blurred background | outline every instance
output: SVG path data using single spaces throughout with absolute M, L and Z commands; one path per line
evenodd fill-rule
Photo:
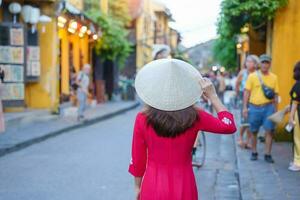
M 141 104 L 135 93 L 134 80 L 136 73 L 147 63 L 153 60 L 166 57 L 179 59 L 189 62 L 205 76 L 211 78 L 217 88 L 224 82 L 223 101 L 231 110 L 239 122 L 239 103 L 235 94 L 235 84 L 239 71 L 245 67 L 246 57 L 251 54 L 259 55 L 268 53 L 272 58 L 271 70 L 279 79 L 280 100 L 279 110 L 290 104 L 289 92 L 293 85 L 293 66 L 300 58 L 298 47 L 300 43 L 300 0 L 213 0 L 207 1 L 181 0 L 0 0 L 0 96 L 3 108 L 0 117 L 3 123 L 0 138 L 0 199 L 114 199 L 132 199 L 133 191 L 131 178 L 126 172 L 130 157 L 131 134 L 134 117 Z M 197 175 L 197 182 L 204 180 L 203 187 L 198 193 L 204 200 L 217 199 L 300 199 L 299 187 L 300 175 L 289 174 L 286 169 L 292 154 L 292 135 L 285 132 L 286 118 L 276 128 L 274 151 L 279 158 L 277 165 L 266 166 L 260 163 L 257 167 L 248 162 L 247 152 L 236 148 L 236 137 L 228 138 L 209 136 L 208 143 L 210 151 L 202 175 Z M 100 182 L 91 179 L 94 175 Z M 60 135 L 67 132 L 71 134 Z

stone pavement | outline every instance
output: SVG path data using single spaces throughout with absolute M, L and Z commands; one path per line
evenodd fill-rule
M 116 101 L 114 102 L 109 102 L 92 107 L 89 107 L 86 112 L 86 117 L 84 121 L 80 122 L 77 121 L 77 116 L 76 111 L 78 110 L 74 107 L 65 108 L 61 115 L 52 115 L 48 113 L 50 112 L 40 110 L 36 111 L 29 111 L 26 113 L 20 113 L 15 115 L 9 114 L 5 117 L 8 124 L 7 130 L 2 134 L 0 134 L 0 157 L 10 152 L 12 152 L 28 146 L 35 143 L 40 142 L 49 138 L 80 127 L 92 124 L 97 122 L 114 116 L 134 108 L 140 104 L 136 101 L 130 101 L 126 102 L 120 101 Z
M 202 168 L 194 170 L 195 175 L 198 187 L 198 193 L 199 199 L 204 200 L 240 200 L 241 198 L 239 185 L 237 173 L 237 167 L 235 154 L 234 135 L 220 135 L 216 134 L 206 133 L 207 150 L 206 159 L 206 163 Z
M 238 170 L 240 186 L 241 199 L 244 200 L 300 200 L 300 172 L 292 172 L 287 169 L 291 160 L 292 162 L 292 144 L 285 142 L 274 142 L 273 147 L 272 153 L 275 163 L 273 164 L 266 163 L 264 160 L 264 143 L 258 143 L 258 147 L 259 157 L 258 161 L 250 161 L 250 157 L 251 151 L 242 149 L 236 146 L 237 166 Z M 235 112 L 236 120 L 239 120 L 238 112 Z M 234 134 L 237 140 L 238 133 Z

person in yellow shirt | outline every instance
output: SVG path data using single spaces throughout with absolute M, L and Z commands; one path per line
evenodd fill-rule
M 252 134 L 252 149 L 251 160 L 255 161 L 258 159 L 257 146 L 257 133 L 262 125 L 265 130 L 266 141 L 265 148 L 265 154 L 264 158 L 266 162 L 271 163 L 275 163 L 271 155 L 272 143 L 275 124 L 268 119 L 269 116 L 273 114 L 277 110 L 278 98 L 279 87 L 278 86 L 278 79 L 276 75 L 270 72 L 271 62 L 271 57 L 265 54 L 260 55 L 261 69 L 249 75 L 246 82 L 244 95 L 243 106 L 243 116 L 248 119 L 250 126 L 250 131 Z

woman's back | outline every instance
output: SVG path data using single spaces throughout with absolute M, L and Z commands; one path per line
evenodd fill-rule
M 187 129 L 185 132 L 174 138 L 162 137 L 157 134 L 152 127 L 147 125 L 147 117 L 142 113 L 137 114 L 134 132 L 132 155 L 132 161 L 129 170 L 134 176 L 143 176 L 143 183 L 141 189 L 141 199 L 162 200 L 177 200 L 188 199 L 190 200 L 197 199 L 197 191 L 196 184 L 192 168 L 192 158 L 191 153 L 198 131 L 203 130 L 214 132 L 234 132 L 235 128 L 232 115 L 230 113 L 226 112 L 219 113 L 219 118 L 215 118 L 209 114 L 203 111 L 199 111 L 199 120 L 196 121 L 191 128 Z

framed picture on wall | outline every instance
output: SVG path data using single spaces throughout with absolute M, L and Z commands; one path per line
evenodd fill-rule
M 40 68 L 40 62 L 38 61 L 31 61 L 31 75 L 34 76 L 40 76 L 41 69 Z
M 27 61 L 39 61 L 40 59 L 40 50 L 39 46 L 28 46 L 27 49 Z
M 21 28 L 11 28 L 10 31 L 10 44 L 13 45 L 21 46 L 24 45 L 24 36 L 23 29 Z
M 10 63 L 11 59 L 11 55 L 10 48 L 9 46 L 0 46 L 0 63 Z
M 8 83 L 3 85 L 3 89 L 2 100 L 23 100 L 24 98 L 24 84 L 22 83 Z
M 24 67 L 21 65 L 0 65 L 1 69 L 3 69 L 5 74 L 4 82 L 23 82 L 24 80 Z
M 10 47 L 11 57 L 11 63 L 19 64 L 23 64 L 24 62 L 24 48 L 22 47 Z

